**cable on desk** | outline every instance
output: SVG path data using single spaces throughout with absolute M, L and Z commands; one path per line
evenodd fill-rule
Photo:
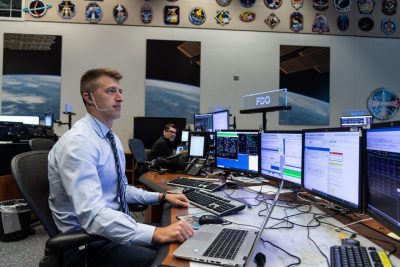
M 305 228 L 307 229 L 307 236 L 310 241 L 312 241 L 314 245 L 315 245 L 318 250 L 323 256 L 325 258 L 328 265 L 330 267 L 330 263 L 328 258 L 322 251 L 316 242 L 311 238 L 310 233 L 310 227 Z M 313 215 L 313 219 L 308 223 L 309 225 L 312 221 L 316 220 L 319 224 L 318 225 L 319 227 L 320 223 L 318 220 L 319 218 L 315 217 L 318 215 Z M 321 217 L 325 217 L 327 216 L 322 216 L 321 214 Z
M 265 243 L 267 243 L 271 245 L 276 248 L 277 248 L 285 253 L 290 256 L 298 260 L 297 261 L 297 262 L 286 266 L 288 267 L 298 265 L 302 264 L 301 263 L 301 258 L 290 253 L 284 249 L 276 245 L 269 241 L 262 239 L 264 238 L 259 238 L 262 240 L 263 244 L 264 248 L 265 247 Z

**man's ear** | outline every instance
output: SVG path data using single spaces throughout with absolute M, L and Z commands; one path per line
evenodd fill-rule
M 91 105 L 93 105 L 93 102 L 91 94 L 89 92 L 85 92 L 82 94 L 82 98 L 83 98 L 85 103 L 90 106 Z

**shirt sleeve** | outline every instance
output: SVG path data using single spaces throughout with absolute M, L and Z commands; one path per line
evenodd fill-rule
M 87 141 L 82 137 L 76 136 L 66 141 L 59 149 L 65 151 L 57 158 L 62 183 L 70 199 L 77 217 L 83 229 L 90 234 L 100 235 L 121 244 L 140 244 L 144 245 L 151 244 L 155 227 L 138 223 L 129 216 L 121 212 L 110 207 L 111 204 L 104 200 L 103 195 L 102 186 L 98 172 L 99 164 L 99 155 L 104 152 L 100 145 L 96 146 Z M 147 203 L 154 203 L 156 194 L 137 189 L 138 190 L 129 190 L 129 199 Z

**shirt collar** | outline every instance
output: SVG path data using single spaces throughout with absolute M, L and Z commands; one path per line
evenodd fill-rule
M 95 118 L 95 117 L 88 113 L 86 113 L 85 117 L 86 119 L 95 131 L 100 137 L 105 138 L 107 134 L 111 129 L 109 128 L 99 120 Z

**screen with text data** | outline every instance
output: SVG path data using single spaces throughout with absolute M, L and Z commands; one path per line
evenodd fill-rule
M 393 231 L 400 235 L 400 140 L 400 121 L 396 127 L 389 124 L 383 124 L 372 129 L 366 130 L 366 154 L 367 198 L 367 208 L 370 215 L 389 227 Z
M 261 134 L 261 141 L 260 162 L 261 176 L 268 178 L 271 177 L 285 180 L 297 184 L 301 184 L 302 170 L 302 132 L 266 132 Z
M 227 169 L 233 171 L 237 171 L 249 173 L 258 173 L 258 169 L 260 136 L 258 132 L 234 131 L 224 131 L 220 132 L 216 132 L 216 139 L 215 158 L 217 167 Z
M 361 133 L 357 131 L 334 129 L 325 129 L 320 131 L 316 130 L 304 131 L 304 147 L 303 151 L 304 157 L 304 164 L 303 187 L 321 196 L 326 199 L 336 202 L 345 207 L 353 209 L 361 209 L 360 200 L 361 193 L 360 184 L 360 159 Z

